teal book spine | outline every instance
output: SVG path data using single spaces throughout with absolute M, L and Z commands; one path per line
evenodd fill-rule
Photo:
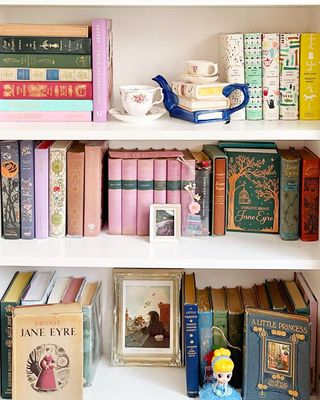
M 44 55 L 38 54 L 0 54 L 0 67 L 3 68 L 23 68 L 21 67 L 30 68 L 82 68 L 84 69 L 91 68 L 91 56 L 89 55 L 58 54 L 48 54 Z
M 213 324 L 212 311 L 207 311 L 203 312 L 199 312 L 198 317 L 198 325 L 199 347 L 200 377 L 200 383 L 202 385 L 205 372 L 206 361 L 204 360 L 205 355 L 209 353 L 212 349 L 213 342 L 212 339 L 212 331 L 211 331 Z
M 244 347 L 245 351 L 242 393 L 244 400 L 294 400 L 306 400 L 310 398 L 309 376 L 310 344 L 311 335 L 309 317 L 306 316 L 251 308 L 247 308 L 245 314 L 245 332 Z
M 249 84 L 250 97 L 248 105 L 246 107 L 246 120 L 260 120 L 263 118 L 262 103 L 262 48 L 261 50 L 262 42 L 262 33 L 248 33 L 244 35 L 244 45 L 245 67 L 245 83 Z
M 11 111 L 16 112 L 21 111 L 25 112 L 30 111 L 37 111 L 41 112 L 54 111 L 62 111 L 89 112 L 93 110 L 93 104 L 92 100 L 0 100 L 0 111 Z

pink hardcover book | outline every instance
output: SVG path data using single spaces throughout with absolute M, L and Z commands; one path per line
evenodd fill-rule
M 201 216 L 197 215 L 201 209 L 198 209 L 199 205 L 194 199 L 193 197 L 195 193 L 195 173 L 196 161 L 192 154 L 189 150 L 185 150 L 183 155 L 184 161 L 181 165 L 181 224 L 182 236 L 189 236 L 199 228 L 201 227 Z
M 90 122 L 92 118 L 92 112 L 30 112 L 4 112 L 3 110 L 0 114 L 0 122 L 7 122 L 11 121 L 14 122 L 42 122 L 40 121 L 49 122 Z
M 149 224 L 150 206 L 153 202 L 153 176 L 154 174 L 153 159 L 138 159 L 137 170 L 137 235 L 141 236 L 145 236 L 149 234 Z
M 108 160 L 108 233 L 115 235 L 121 235 L 122 231 L 121 204 L 121 158 L 113 158 L 109 157 Z
M 180 204 L 181 180 L 181 162 L 176 159 L 167 159 L 167 192 L 166 197 L 168 205 L 169 204 Z
M 122 149 L 118 149 L 110 150 L 109 155 L 114 158 L 130 159 L 137 158 L 145 158 L 149 159 L 154 158 L 152 159 L 159 158 L 177 158 L 182 156 L 184 152 L 177 150 L 167 150 L 163 149 L 157 150 L 152 149 L 144 150 L 137 150 L 139 149 L 132 150 Z
M 96 19 L 92 21 L 92 54 L 93 76 L 93 121 L 98 122 L 106 122 L 108 118 L 108 111 L 110 106 L 112 91 L 112 20 L 108 19 Z
M 103 221 L 102 217 L 103 215 L 102 209 L 103 205 L 103 164 L 108 142 L 104 141 L 91 141 L 86 143 L 85 148 L 85 184 L 84 217 L 84 236 L 98 236 L 101 232 Z
M 51 140 L 43 141 L 36 147 L 34 156 L 35 168 L 35 228 L 36 238 L 48 238 L 49 232 L 49 152 L 50 146 L 55 142 Z
M 72 277 L 70 280 L 68 285 L 64 293 L 61 303 L 67 304 L 68 303 L 76 302 L 79 298 L 81 294 L 82 289 L 84 286 L 86 279 L 87 278 L 82 277 L 76 278 L 78 277 Z
M 166 202 L 166 190 L 167 168 L 167 160 L 165 159 L 154 159 L 154 200 L 153 200 L 155 204 L 165 204 Z
M 122 192 L 121 196 L 122 200 L 122 235 L 137 235 L 137 159 L 126 159 L 122 161 Z

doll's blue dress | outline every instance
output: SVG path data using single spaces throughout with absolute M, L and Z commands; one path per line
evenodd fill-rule
M 221 400 L 219 399 L 228 400 L 241 400 L 241 396 L 240 395 L 232 386 L 228 385 L 222 385 L 217 382 L 213 383 L 213 384 L 209 383 L 205 384 L 201 390 L 199 392 L 199 396 L 200 400 Z

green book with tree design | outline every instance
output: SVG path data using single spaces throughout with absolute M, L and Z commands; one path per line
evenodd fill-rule
M 231 231 L 260 232 L 258 233 L 279 233 L 279 192 L 280 170 L 280 158 L 275 143 L 268 143 L 268 147 L 264 141 L 261 147 L 258 143 L 233 143 L 223 142 L 218 145 L 224 150 L 228 157 L 228 175 L 227 200 L 228 204 L 227 223 L 227 229 Z

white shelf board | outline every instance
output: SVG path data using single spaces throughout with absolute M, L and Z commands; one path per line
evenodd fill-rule
M 159 7 L 168 6 L 173 7 L 177 6 L 188 7 L 199 7 L 203 6 L 222 7 L 241 7 L 256 6 L 260 7 L 281 6 L 305 6 L 320 5 L 320 0 L 0 0 L 0 5 L 27 6 L 86 6 L 90 7 L 97 6 L 103 7 L 104 6 L 132 6 Z
M 0 240 L 0 266 L 55 267 L 85 267 L 110 268 L 117 267 L 124 268 L 128 267 L 155 268 L 178 268 L 249 269 L 280 269 L 297 270 L 320 269 L 320 249 L 319 242 L 283 241 L 276 235 L 227 232 L 227 236 L 200 238 L 182 238 L 180 243 L 149 243 L 147 237 L 114 236 L 103 233 L 98 237 L 92 238 L 57 238 L 26 240 Z
M 198 125 L 166 116 L 156 121 L 146 124 L 132 124 L 111 120 L 106 123 L 71 123 L 47 123 L 5 122 L 0 123 L 0 140 L 7 139 L 13 140 L 52 139 L 60 140 L 65 139 L 92 140 L 106 139 L 113 140 L 184 140 L 240 140 L 285 140 L 320 140 L 320 121 L 232 121 L 228 124 L 221 122 L 207 123 Z

